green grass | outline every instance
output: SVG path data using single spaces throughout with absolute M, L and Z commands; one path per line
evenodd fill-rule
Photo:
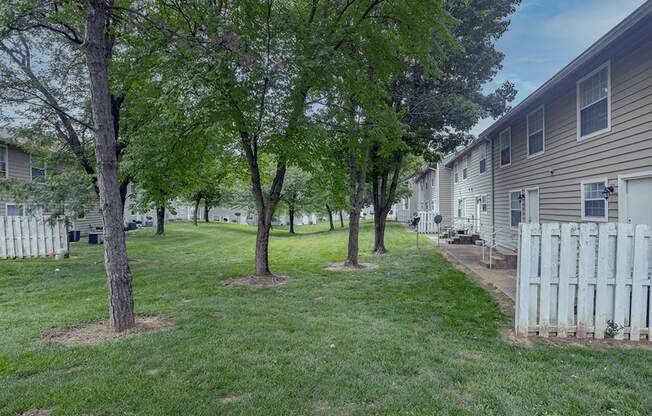
M 71 347 L 40 341 L 39 334 L 50 327 L 66 327 L 105 320 L 107 299 L 100 247 L 78 244 L 72 247 L 73 260 L 0 261 L 0 414 L 18 414 L 32 408 L 52 408 L 55 415 L 181 415 L 241 414 L 276 415 L 311 414 L 336 415 L 388 414 L 521 415 L 613 414 L 632 415 L 652 414 L 652 352 L 636 349 L 553 346 L 538 343 L 530 348 L 505 343 L 499 332 L 508 323 L 489 294 L 448 264 L 432 246 L 416 251 L 415 236 L 392 224 L 386 236 L 392 254 L 379 258 L 368 257 L 373 233 L 369 224 L 364 224 L 361 239 L 362 260 L 381 263 L 380 270 L 352 273 L 324 272 L 326 264 L 344 259 L 347 233 L 340 229 L 329 233 L 325 226 L 301 227 L 295 237 L 282 230 L 273 231 L 271 254 L 273 272 L 297 278 L 292 284 L 266 289 L 218 286 L 221 280 L 251 274 L 253 265 L 254 229 L 226 224 L 201 224 L 197 230 L 188 224 L 174 224 L 164 238 L 153 237 L 150 229 L 128 234 L 129 256 L 147 261 L 133 266 L 136 313 L 161 315 L 175 320 L 175 328 L 164 332 L 140 334 L 92 347 Z M 208 315 L 215 310 L 226 314 L 221 321 Z

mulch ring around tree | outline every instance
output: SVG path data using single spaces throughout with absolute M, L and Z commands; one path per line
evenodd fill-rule
M 359 263 L 358 266 L 348 266 L 343 263 L 332 263 L 324 269 L 329 271 L 344 272 L 350 272 L 365 271 L 369 271 L 378 269 L 381 265 L 374 263 Z
M 107 322 L 87 324 L 72 328 L 60 329 L 62 328 L 52 328 L 41 333 L 41 337 L 44 341 L 55 342 L 70 346 L 89 346 L 96 345 L 101 343 L 115 340 L 119 338 L 140 333 L 149 332 L 156 332 L 166 330 L 171 328 L 175 325 L 171 320 L 157 316 L 138 316 L 135 318 L 136 324 L 135 328 L 122 332 L 114 332 Z
M 219 286 L 223 287 L 234 286 L 245 286 L 255 288 L 264 288 L 284 285 L 292 282 L 295 280 L 287 276 L 251 276 L 233 279 L 228 279 L 220 283 Z

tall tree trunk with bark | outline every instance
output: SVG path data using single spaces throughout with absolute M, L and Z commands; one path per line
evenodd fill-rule
M 89 76 L 93 118 L 95 125 L 95 148 L 100 202 L 104 225 L 104 238 L 105 266 L 109 296 L 109 314 L 111 327 L 118 332 L 133 328 L 135 324 L 131 274 L 128 263 L 123 222 L 123 206 L 118 178 L 118 165 L 116 151 L 116 143 L 110 93 L 106 41 L 107 6 L 105 0 L 89 0 L 86 21 L 86 37 L 84 49 Z
M 156 233 L 155 235 L 159 236 L 163 236 L 165 233 L 165 205 L 161 205 L 156 207 L 157 223 L 157 228 Z
M 208 223 L 210 222 L 209 217 L 210 206 L 206 203 L 205 202 L 204 209 L 204 220 L 207 224 Z
M 197 195 L 194 200 L 193 225 L 198 227 L 198 219 L 199 207 L 201 200 L 201 196 Z
M 333 215 L 333 214 L 332 210 L 328 204 L 325 205 L 327 210 L 330 226 L 330 231 L 334 230 Z
M 364 168 L 367 158 L 365 155 L 365 160 L 360 165 L 353 150 L 349 150 L 349 168 L 350 194 L 349 228 L 348 247 L 347 258 L 345 262 L 345 266 L 355 267 L 359 266 L 358 260 L 359 248 L 359 231 L 360 215 L 364 202 L 364 194 L 366 179 L 366 173 Z
M 372 154 L 372 163 L 373 167 L 372 178 L 372 191 L 374 210 L 374 244 L 373 253 L 377 255 L 385 254 L 388 251 L 385 246 L 385 237 L 386 221 L 392 205 L 394 201 L 398 184 L 403 157 L 401 153 L 396 154 L 393 161 L 393 168 L 391 172 L 391 183 L 389 177 L 390 173 L 384 161 L 380 161 L 376 148 Z
M 341 209 L 339 212 L 339 216 L 341 227 L 342 228 L 344 228 L 344 225 L 343 212 Z
M 295 210 L 292 208 L 290 208 L 289 211 L 289 231 L 291 234 L 295 234 L 294 227 Z

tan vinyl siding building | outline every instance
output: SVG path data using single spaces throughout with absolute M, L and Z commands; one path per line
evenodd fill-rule
M 434 208 L 436 213 L 442 216 L 442 220 L 441 227 L 451 227 L 453 223 L 453 205 L 452 194 L 453 190 L 452 183 L 452 171 L 442 163 L 438 163 L 436 171 L 436 181 L 435 190 L 433 197 Z
M 4 141 L 0 137 L 0 147 L 2 147 L 2 154 L 4 154 L 4 160 L 1 161 L 5 169 L 0 175 L 0 179 L 9 178 L 31 180 L 31 174 L 30 155 L 17 147 Z M 0 216 L 4 216 L 7 215 L 7 208 L 8 204 L 14 204 L 13 200 L 6 195 L 0 195 Z
M 511 129 L 511 166 L 500 167 L 500 151 L 495 152 L 495 217 L 498 240 L 502 246 L 512 249 L 517 248 L 517 229 L 510 225 L 510 191 L 524 191 L 525 197 L 521 207 L 523 222 L 533 221 L 532 214 L 536 217 L 534 197 L 538 188 L 538 221 L 545 222 L 619 221 L 619 198 L 622 192 L 619 188 L 619 175 L 652 171 L 652 31 L 635 31 L 614 47 L 609 48 L 590 60 L 539 100 L 496 130 Z M 607 68 L 610 86 L 607 98 L 610 102 L 610 130 L 592 137 L 578 139 L 578 82 L 597 69 Z M 604 181 L 615 190 L 606 203 L 606 219 L 583 216 L 582 183 L 600 182 Z M 526 115 L 540 106 L 544 107 L 544 153 L 528 158 Z M 496 150 L 499 144 L 497 132 L 491 135 Z M 650 19 L 647 28 L 652 27 Z
M 652 224 L 652 210 L 647 201 L 652 201 L 652 29 L 652 2 L 648 1 L 636 11 L 511 111 L 480 135 L 480 140 L 488 139 L 491 143 L 493 187 L 489 188 L 494 200 L 490 204 L 497 241 L 502 248 L 517 249 L 517 222 L 624 222 Z M 470 172 L 471 183 L 455 187 L 455 196 L 472 197 L 480 179 Z M 465 153 L 478 145 L 474 143 L 454 157 L 454 163 L 458 165 Z

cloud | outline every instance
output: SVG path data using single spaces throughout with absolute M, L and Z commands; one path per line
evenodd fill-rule
M 566 47 L 570 45 L 584 49 L 588 47 L 620 22 L 645 1 L 642 0 L 599 0 L 590 5 L 586 2 L 566 10 L 542 22 L 542 34 L 553 40 L 564 43 Z

